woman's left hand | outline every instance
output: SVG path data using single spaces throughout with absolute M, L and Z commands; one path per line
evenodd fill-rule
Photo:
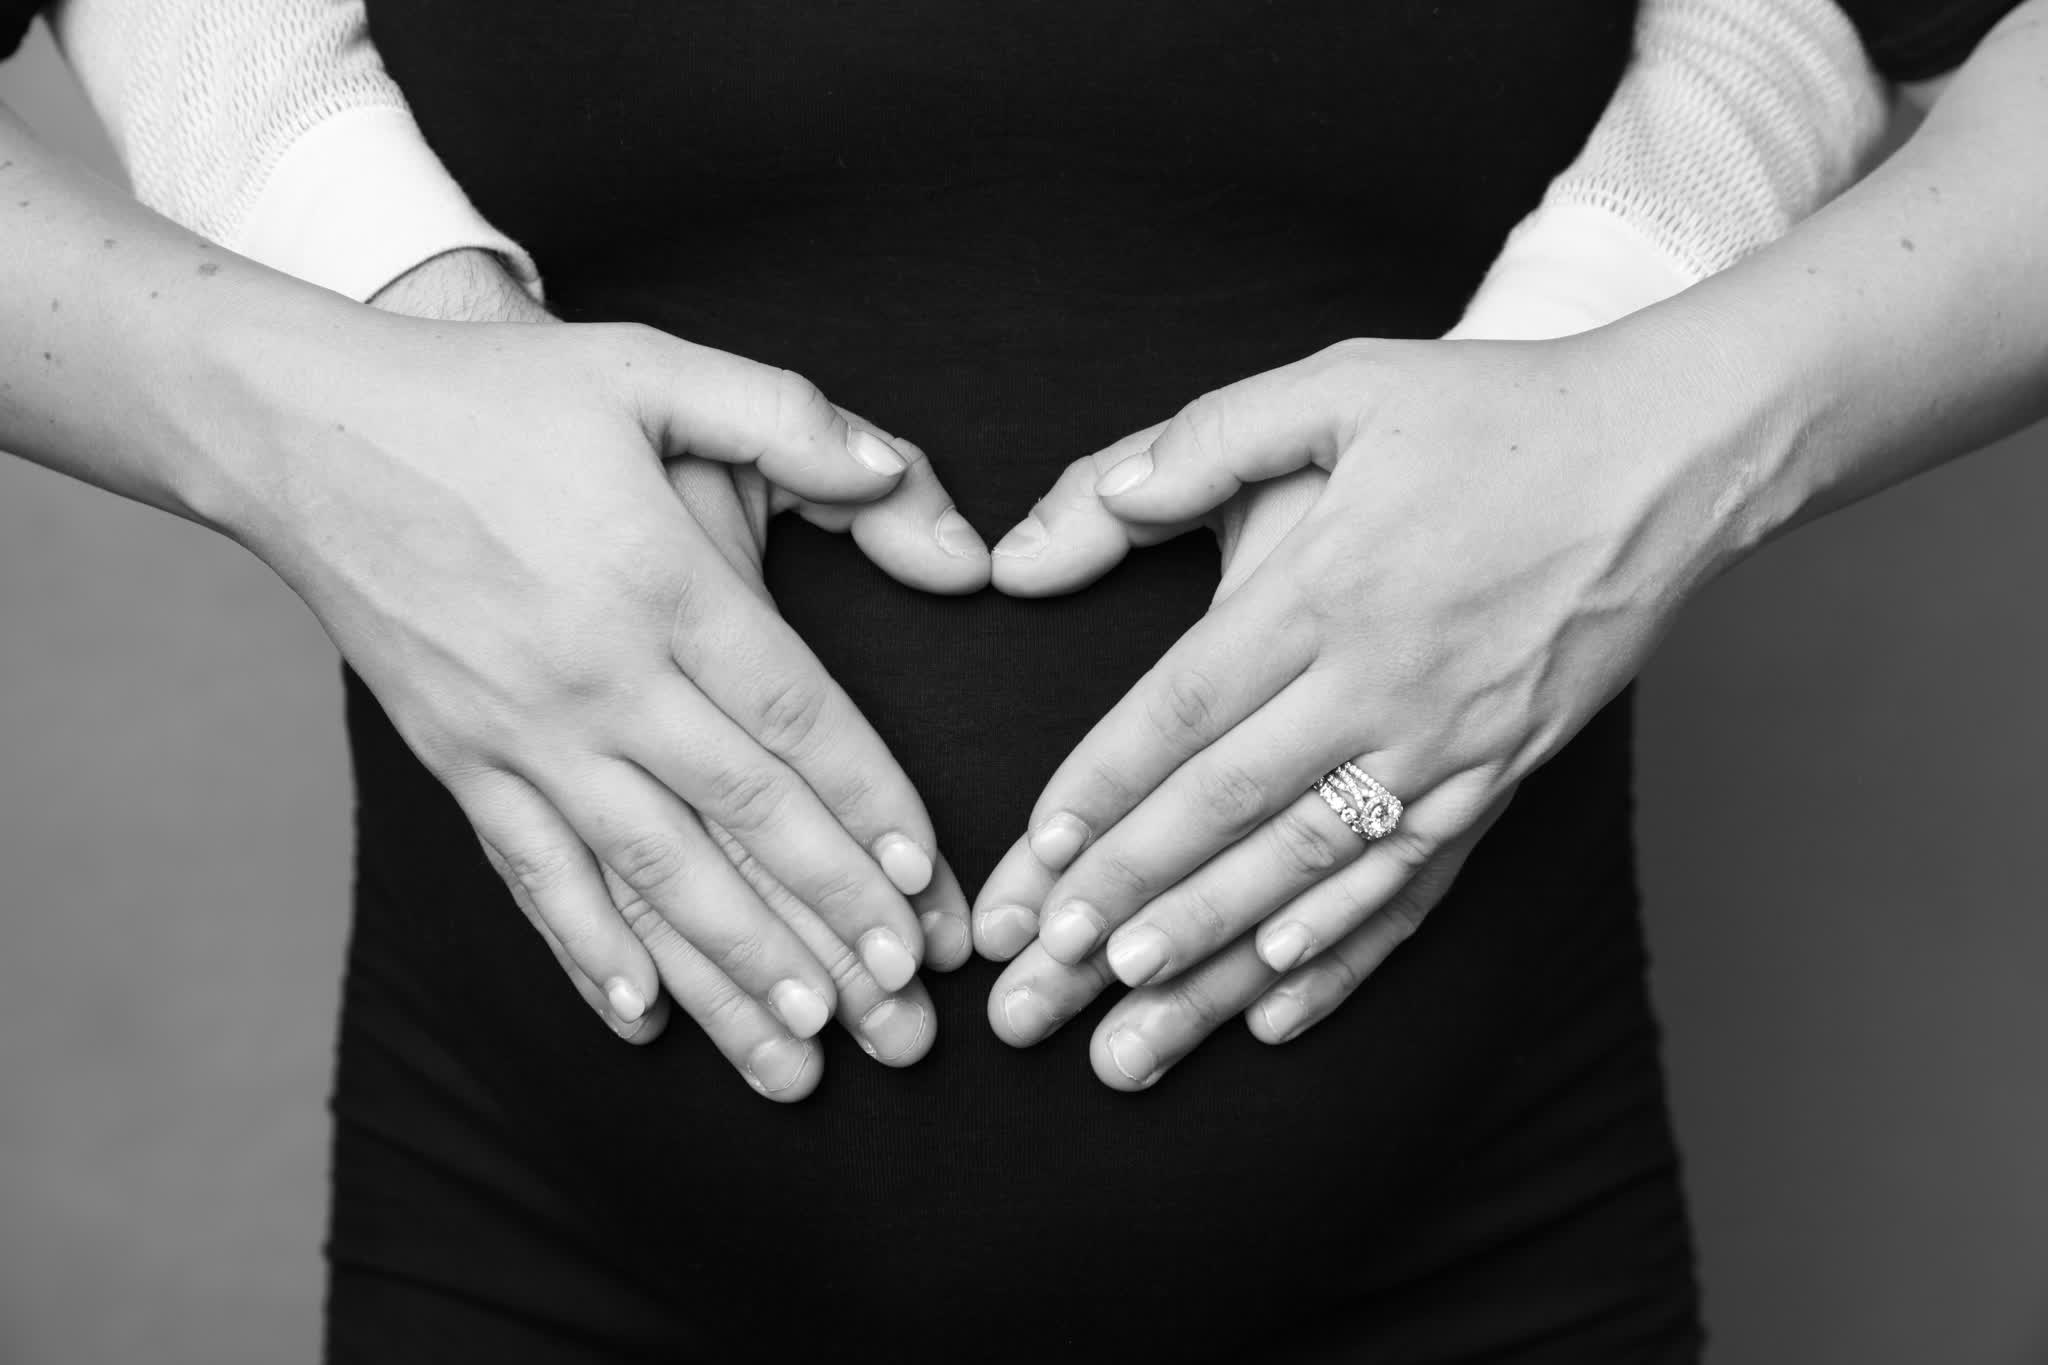
M 996 585 L 1023 594 L 1076 588 L 1120 555 L 1227 507 L 1225 581 L 1214 606 L 1068 756 L 1036 804 L 1030 828 L 984 887 L 975 912 L 978 943 L 996 957 L 1020 951 L 990 996 L 991 1025 L 1014 1044 L 1037 1042 L 1116 979 L 1136 989 L 1103 1020 L 1090 1049 L 1098 1075 L 1114 1088 L 1142 1089 L 1235 1012 L 1266 1042 L 1285 1042 L 1329 1013 L 1422 921 L 1523 777 L 1551 756 L 1636 673 L 1682 600 L 1715 560 L 1707 501 L 1734 504 L 1683 471 L 1715 464 L 1669 459 L 1681 395 L 1652 391 L 1634 348 L 1597 333 L 1556 343 L 1350 342 L 1199 398 L 1171 421 L 1071 466 L 1019 541 L 1042 546 L 1028 558 L 997 548 Z M 1408 804 L 1394 832 L 1367 844 L 1311 788 L 1319 777 L 1350 759 Z M 1687 449 L 1733 447 L 1693 431 Z M 1755 481 L 1734 461 L 1730 494 Z

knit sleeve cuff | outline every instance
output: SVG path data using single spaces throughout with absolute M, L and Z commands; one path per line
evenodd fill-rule
M 1626 220 L 1590 204 L 1547 202 L 1516 226 L 1449 339 L 1533 340 L 1565 336 L 1599 327 L 1678 293 L 1696 281 L 1690 272 Z
M 528 252 L 491 226 L 471 204 L 426 143 L 409 110 L 374 105 L 348 110 L 317 124 L 294 141 L 270 171 L 245 219 L 223 244 L 263 264 L 363 302 L 415 266 L 453 249 L 476 248 L 492 252 L 538 301 L 542 292 L 538 269 Z

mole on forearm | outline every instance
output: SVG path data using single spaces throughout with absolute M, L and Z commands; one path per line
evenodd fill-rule
M 216 263 L 202 263 L 197 268 L 196 273 L 203 277 L 211 277 L 219 272 L 220 266 Z

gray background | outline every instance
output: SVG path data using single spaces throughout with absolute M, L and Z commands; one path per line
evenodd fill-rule
M 2048 793 L 2038 774 L 2048 747 L 2048 629 L 2039 602 L 2048 577 L 2048 432 L 2037 430 L 1781 543 L 1708 591 L 1664 650 L 1642 689 L 1641 831 L 1660 999 L 1719 1364 L 1991 1365 L 2048 1360 Z M 256 561 L 184 524 L 0 458 L 0 1162 L 0 1362 L 255 1362 L 311 1358 L 316 1341 L 328 1062 L 345 925 L 349 802 L 334 656 L 311 617 Z M 113 171 L 89 117 L 41 35 L 0 73 L 0 95 L 54 141 Z

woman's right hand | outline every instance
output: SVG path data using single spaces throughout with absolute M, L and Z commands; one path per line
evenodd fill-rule
M 231 399 L 193 420 L 242 453 L 214 519 L 272 566 L 306 600 L 412 748 L 459 801 L 508 884 L 561 957 L 600 992 L 616 1029 L 631 1033 L 657 998 L 657 977 L 763 1094 L 796 1099 L 817 1082 L 815 1035 L 847 988 L 878 1003 L 904 989 L 926 952 L 910 894 L 957 923 L 947 955 L 965 956 L 964 900 L 938 859 L 931 823 L 911 784 L 843 691 L 667 485 L 663 459 L 687 456 L 756 467 L 769 483 L 820 504 L 875 500 L 903 480 L 916 451 L 837 409 L 801 377 L 637 327 L 418 322 L 352 309 L 315 334 L 261 329 L 232 365 Z

